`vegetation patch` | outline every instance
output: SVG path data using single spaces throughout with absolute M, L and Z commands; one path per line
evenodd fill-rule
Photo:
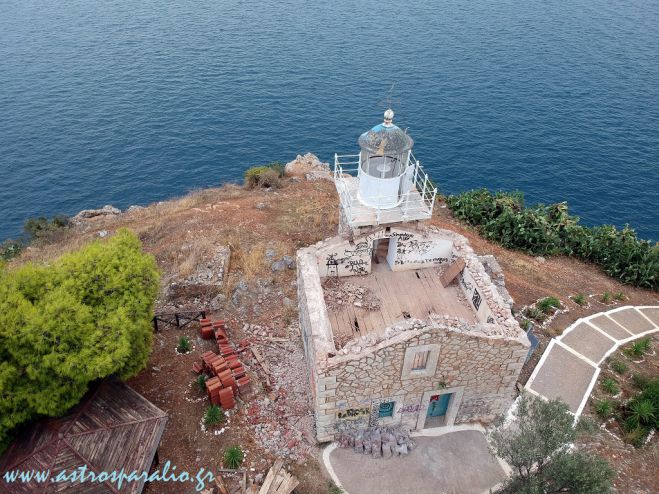
M 579 218 L 568 214 L 568 207 L 566 203 L 525 207 L 522 192 L 507 193 L 503 192 L 492 193 L 484 188 L 446 197 L 446 201 L 454 216 L 478 228 L 481 235 L 508 248 L 521 250 L 533 255 L 565 255 L 577 257 L 601 266 L 607 274 L 625 283 L 659 290 L 659 246 L 638 238 L 634 230 L 626 225 L 621 231 L 610 225 L 599 226 L 590 228 L 579 224 Z
M 204 416 L 204 424 L 208 426 L 217 424 L 225 420 L 225 415 L 223 411 L 220 407 L 216 405 L 212 405 L 206 409 Z
M 244 453 L 242 449 L 238 446 L 231 446 L 225 450 L 223 455 L 223 459 L 225 467 L 232 469 L 236 469 L 240 467 L 244 459 Z
M 246 188 L 251 189 L 260 187 L 265 188 L 277 188 L 281 186 L 281 180 L 284 175 L 285 165 L 280 162 L 273 162 L 273 163 L 266 165 L 252 167 L 246 170 L 244 176 L 244 181 Z
M 108 241 L 97 241 L 78 251 L 66 255 L 46 266 L 29 263 L 15 269 L 0 269 L 0 397 L 0 449 L 5 445 L 16 427 L 40 416 L 60 416 L 76 405 L 87 391 L 91 382 L 112 375 L 125 379 L 134 376 L 145 367 L 150 351 L 153 334 L 151 324 L 159 277 L 154 258 L 143 253 L 138 238 L 127 230 L 121 230 Z
M 560 492 L 573 492 L 598 494 L 613 492 L 612 483 L 615 473 L 605 460 L 596 455 L 579 451 L 571 451 L 568 445 L 572 444 L 581 432 L 586 431 L 585 423 L 580 423 L 575 429 L 568 405 L 558 400 L 547 401 L 523 394 L 514 413 L 515 417 L 514 427 L 506 426 L 502 417 L 490 434 L 490 438 L 494 451 L 512 467 L 512 475 L 497 492 L 506 494 Z

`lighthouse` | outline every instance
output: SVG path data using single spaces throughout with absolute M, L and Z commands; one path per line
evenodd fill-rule
M 378 225 L 423 220 L 431 217 L 437 190 L 412 153 L 414 141 L 406 132 L 393 123 L 394 112 L 389 108 L 384 114 L 384 121 L 363 133 L 358 139 L 360 154 L 344 155 L 335 154 L 334 179 L 340 201 L 340 228 L 341 233 Z

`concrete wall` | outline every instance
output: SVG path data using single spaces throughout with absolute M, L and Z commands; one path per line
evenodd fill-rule
M 325 241 L 316 249 L 316 257 L 320 276 L 347 276 L 367 274 L 371 272 L 371 259 L 374 239 L 390 238 L 389 259 L 393 261 L 392 269 L 396 271 L 438 265 L 449 262 L 453 247 L 452 237 L 425 230 L 407 229 L 396 227 L 387 228 L 383 227 L 373 232 L 355 239 L 351 242 L 339 236 Z

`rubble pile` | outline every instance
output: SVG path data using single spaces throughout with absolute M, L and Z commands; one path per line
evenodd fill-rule
M 382 302 L 381 299 L 375 295 L 371 289 L 361 286 L 339 280 L 329 278 L 323 281 L 323 290 L 325 302 L 328 310 L 335 310 L 350 305 L 367 310 L 380 310 Z
M 259 445 L 278 457 L 287 458 L 302 463 L 315 447 L 314 420 L 309 401 L 306 361 L 301 345 L 297 343 L 297 335 L 290 335 L 289 339 L 270 337 L 275 332 L 266 327 L 251 325 L 248 331 L 255 336 L 252 346 L 258 348 L 258 352 L 265 364 L 266 368 L 254 359 L 252 368 L 261 367 L 266 376 L 270 389 L 268 393 L 260 393 L 258 399 L 253 399 L 246 411 L 248 422 L 254 432 L 254 438 Z M 294 325 L 288 328 L 291 333 L 296 332 Z
M 410 435 L 409 430 L 404 427 L 397 426 L 395 427 L 375 427 L 342 432 L 338 437 L 337 441 L 340 447 L 345 448 L 352 448 L 355 453 L 370 455 L 374 458 L 389 458 L 393 456 L 405 456 L 416 446 Z

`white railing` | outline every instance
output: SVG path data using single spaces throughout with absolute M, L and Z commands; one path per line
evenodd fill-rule
M 410 153 L 410 163 L 414 168 L 409 190 L 399 194 L 400 203 L 396 208 L 386 209 L 374 208 L 377 224 L 391 222 L 431 218 L 434 207 L 434 203 L 437 193 L 437 189 L 432 181 L 424 171 L 419 161 Z M 354 212 L 355 207 L 364 206 L 358 199 L 357 194 L 358 185 L 351 190 L 348 181 L 353 181 L 360 173 L 360 154 L 346 155 L 335 154 L 334 177 L 336 188 L 348 223 L 352 224 L 357 218 Z M 376 197 L 369 197 L 369 201 L 377 203 L 381 199 L 391 199 L 383 196 L 382 198 Z M 408 184 L 408 177 L 401 177 Z

